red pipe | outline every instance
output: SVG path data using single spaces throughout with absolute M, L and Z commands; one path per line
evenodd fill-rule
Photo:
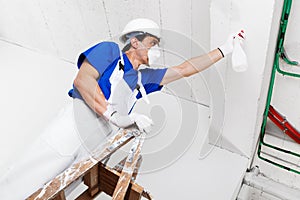
M 290 137 L 295 141 L 300 144 L 300 134 L 286 119 L 271 106 L 270 107 L 269 111 L 268 116 L 270 119 L 272 121 L 286 134 Z
M 269 112 L 268 116 L 271 121 L 279 128 L 283 131 L 286 129 L 278 119 L 276 119 L 274 115 L 270 113 Z
M 300 138 L 298 137 L 296 137 L 298 136 L 294 134 L 284 126 L 283 126 L 281 122 L 276 119 L 273 115 L 269 113 L 268 117 L 269 117 L 270 120 L 274 122 L 274 124 L 275 124 L 286 134 L 296 142 L 300 144 Z
M 270 109 L 270 113 L 277 118 L 277 119 L 282 125 L 283 126 L 299 139 L 300 139 L 300 133 L 287 121 L 285 117 L 284 117 L 280 114 L 271 106 Z
M 275 116 L 283 125 L 284 126 L 290 131 L 298 137 L 300 138 L 300 133 L 287 121 L 285 117 L 284 117 L 277 111 L 271 106 L 270 105 L 270 110 L 271 114 L 275 115 Z

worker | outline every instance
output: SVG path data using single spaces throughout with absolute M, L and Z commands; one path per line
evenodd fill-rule
M 237 37 L 242 40 L 244 33 L 240 32 L 231 36 L 224 44 L 204 55 L 192 58 L 176 66 L 156 69 L 150 67 L 159 58 L 160 30 L 158 25 L 150 19 L 140 18 L 131 21 L 126 25 L 119 40 L 125 44 L 123 50 L 115 42 L 104 41 L 92 47 L 80 54 L 77 64 L 79 70 L 73 85 L 73 89 L 69 91 L 69 95 L 73 98 L 73 102 L 65 107 L 45 130 L 28 153 L 19 160 L 14 167 L 5 176 L 0 183 L 0 199 L 24 199 L 37 190 L 76 161 L 80 161 L 96 149 L 101 149 L 107 138 L 113 133 L 114 127 L 121 128 L 126 128 L 130 126 L 135 126 L 142 132 L 150 133 L 153 123 L 150 117 L 132 111 L 137 99 L 142 99 L 149 103 L 147 94 L 161 90 L 164 85 L 184 77 L 188 77 L 206 69 L 233 51 L 233 39 Z M 147 65 L 147 68 L 140 69 L 140 65 Z

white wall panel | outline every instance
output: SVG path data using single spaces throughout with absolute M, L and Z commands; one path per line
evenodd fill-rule
M 50 52 L 55 52 L 56 50 L 55 44 L 47 23 L 45 20 L 42 10 L 41 10 L 39 1 L 31 1 L 27 2 L 19 0 L 10 1 L 6 1 L 2 0 L 0 3 L 1 7 L 0 18 L 0 25 L 1 23 L 0 32 L 1 37 L 14 42 L 31 48 L 38 49 Z
M 210 24 L 209 9 L 211 1 L 201 0 L 192 0 L 191 5 L 191 24 L 191 36 L 192 42 L 191 46 L 192 50 L 191 55 L 196 56 L 201 54 L 206 53 L 211 50 L 210 47 L 210 28 L 207 27 L 207 24 Z M 208 105 L 210 104 L 210 98 L 209 92 L 207 92 L 208 88 L 206 80 L 207 76 L 202 73 L 192 77 L 189 79 L 191 83 L 192 91 L 192 98 L 198 102 Z
M 127 23 L 131 20 L 137 18 L 149 18 L 153 20 L 159 24 L 160 22 L 160 5 L 158 0 L 142 0 L 144 1 L 136 0 L 130 0 L 126 1 L 126 0 L 121 1 L 113 0 L 102 0 L 102 5 L 105 6 L 105 10 L 107 17 L 108 24 L 110 31 L 111 36 L 114 38 L 119 36 L 123 29 L 126 24 Z
M 47 52 L 71 61 L 74 61 L 78 55 L 80 50 L 86 49 L 88 45 L 92 45 L 101 40 L 107 39 L 109 35 L 103 6 L 100 1 L 42 1 L 38 0 L 27 2 L 15 0 L 8 3 L 3 1 L 1 3 L 3 6 L 0 13 L 1 16 L 0 21 L 1 26 L 0 31 L 0 36 L 5 39 L 33 49 L 37 49 L 43 52 Z
M 258 102 L 262 85 L 262 80 L 266 59 L 266 55 L 269 43 L 269 34 L 270 34 L 274 2 L 273 0 L 258 2 L 259 6 L 253 6 L 254 1 L 218 0 L 212 1 L 211 16 L 211 47 L 217 47 L 228 38 L 229 34 L 236 32 L 240 28 L 245 28 L 247 39 L 244 46 L 248 59 L 249 68 L 246 72 L 240 73 L 235 72 L 231 67 L 231 57 L 229 56 L 224 60 L 217 64 L 217 69 L 221 71 L 225 84 L 225 92 L 226 96 L 225 107 L 225 120 L 221 145 L 226 148 L 231 149 L 229 146 L 236 146 L 231 150 L 239 149 L 241 153 L 250 158 L 252 148 L 253 136 L 256 122 Z

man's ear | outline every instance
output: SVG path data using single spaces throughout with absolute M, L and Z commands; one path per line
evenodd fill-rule
M 137 38 L 133 37 L 130 41 L 131 42 L 131 46 L 135 49 L 139 48 L 138 47 L 138 44 L 139 40 Z

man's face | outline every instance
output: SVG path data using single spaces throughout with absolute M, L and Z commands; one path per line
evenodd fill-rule
M 148 64 L 148 50 L 152 47 L 156 45 L 159 45 L 159 40 L 155 37 L 150 36 L 146 36 L 143 40 L 143 41 L 139 43 L 138 54 L 141 58 L 141 59 L 143 62 L 143 64 Z

